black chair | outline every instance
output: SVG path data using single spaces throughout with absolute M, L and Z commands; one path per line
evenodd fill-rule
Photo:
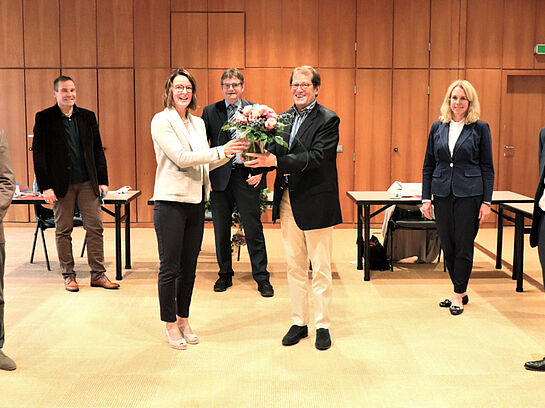
M 397 205 L 394 211 L 388 222 L 387 236 L 390 252 L 390 266 L 392 272 L 393 270 L 393 257 L 394 239 L 395 231 L 400 230 L 417 230 L 424 231 L 437 230 L 437 228 L 435 220 L 429 220 L 423 216 L 420 210 L 417 206 L 406 206 L 406 208 L 402 208 Z M 442 249 L 439 247 L 438 263 L 440 262 Z M 445 260 L 443 258 L 443 268 L 446 272 Z
M 44 232 L 46 229 L 55 228 L 54 211 L 40 204 L 34 204 L 36 220 L 36 229 L 34 234 L 34 238 L 30 262 L 33 263 L 37 239 L 38 233 L 40 230 L 45 254 L 47 268 L 50 272 L 51 269 L 47 250 Z M 74 212 L 73 225 L 76 227 L 83 226 L 81 215 L 76 207 Z M 84 241 L 80 257 L 83 257 L 86 245 L 85 239 Z

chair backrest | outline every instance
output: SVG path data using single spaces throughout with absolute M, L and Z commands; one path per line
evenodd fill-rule
M 45 207 L 41 204 L 34 204 L 35 214 L 38 225 L 43 231 L 49 228 L 55 228 L 54 212 L 52 209 Z M 76 205 L 74 210 L 73 225 L 75 227 L 83 226 L 83 221 L 79 210 Z
M 394 228 L 399 229 L 401 228 L 406 229 L 423 230 L 436 229 L 436 224 L 435 220 L 429 220 L 424 217 L 418 206 L 405 206 L 403 207 L 397 206 L 390 219 L 391 224 Z
M 54 213 L 52 209 L 44 207 L 42 204 L 34 204 L 35 214 L 37 223 L 39 227 L 43 230 L 50 228 L 55 228 Z
M 398 205 L 395 209 L 392 215 L 392 218 L 397 221 L 398 220 L 403 220 L 407 221 L 412 220 L 426 220 L 419 208 L 415 205 L 414 208 L 410 208 L 407 205 L 404 209 Z

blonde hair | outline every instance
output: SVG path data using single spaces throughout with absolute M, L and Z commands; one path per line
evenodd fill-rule
M 440 110 L 441 114 L 438 119 L 446 124 L 452 120 L 452 112 L 450 106 L 450 100 L 452 92 L 455 88 L 460 87 L 464 92 L 469 104 L 464 121 L 465 124 L 475 123 L 480 117 L 480 105 L 477 93 L 472 84 L 466 80 L 455 80 L 448 88 L 446 93 Z

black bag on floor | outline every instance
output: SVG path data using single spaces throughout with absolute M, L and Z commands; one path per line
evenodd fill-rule
M 370 259 L 368 260 L 370 263 L 370 270 L 386 270 L 390 269 L 390 266 L 386 251 L 386 250 L 380 242 L 377 237 L 373 235 L 370 239 Z

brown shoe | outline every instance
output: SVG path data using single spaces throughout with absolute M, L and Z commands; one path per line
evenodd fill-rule
M 16 369 L 16 365 L 14 361 L 3 353 L 2 349 L 0 349 L 0 370 L 12 371 Z
M 103 276 L 96 280 L 91 280 L 90 285 L 92 287 L 102 287 L 106 289 L 118 289 L 120 285 L 116 283 L 111 282 L 104 274 Z
M 79 287 L 75 277 L 70 276 L 70 277 L 65 278 L 65 289 L 70 292 L 77 292 L 79 291 Z

